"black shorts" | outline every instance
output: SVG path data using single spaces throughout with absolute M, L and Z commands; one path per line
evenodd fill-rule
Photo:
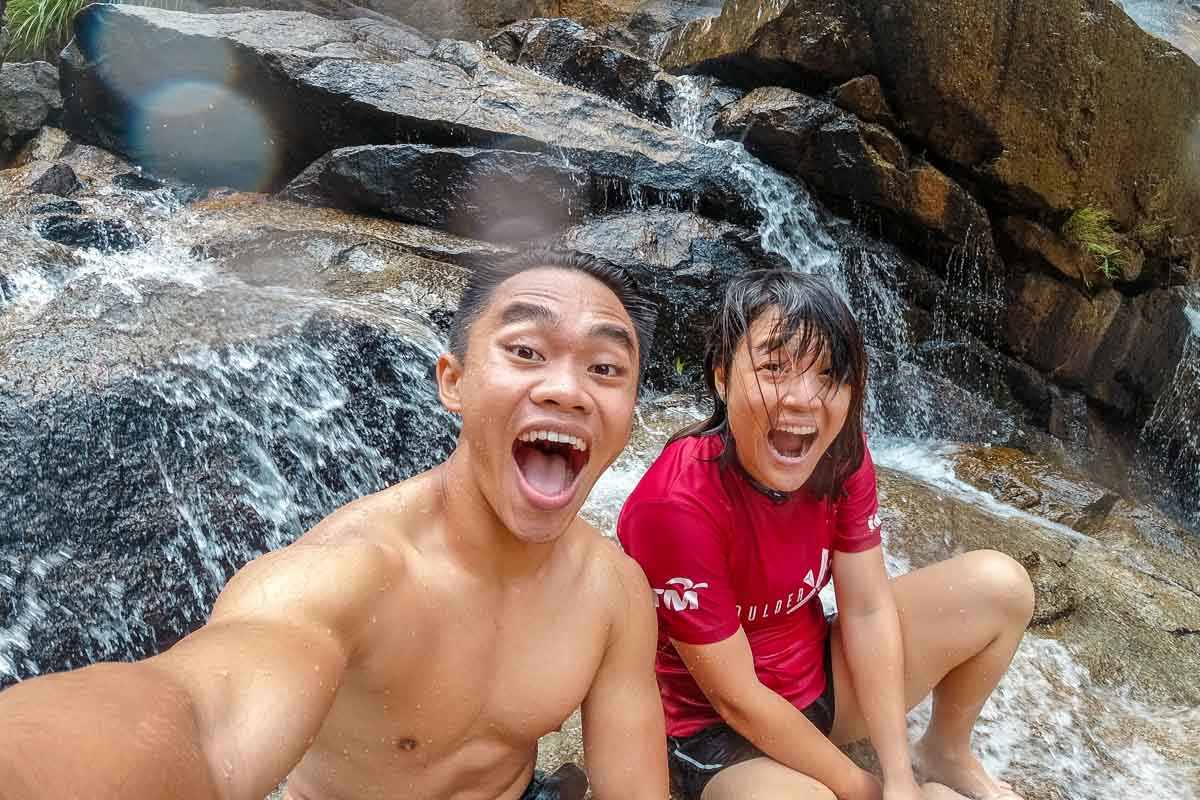
M 669 766 L 672 790 L 687 800 L 698 800 L 708 782 L 725 768 L 765 755 L 762 751 L 722 721 L 686 737 L 667 737 Z M 827 737 L 832 729 L 836 705 L 833 685 L 831 636 L 827 636 L 824 651 L 823 666 L 826 682 L 824 692 L 801 712 Z
M 548 777 L 544 772 L 536 771 L 529 785 L 520 800 L 583 800 L 588 790 L 588 780 L 583 770 L 573 763 L 566 763 Z

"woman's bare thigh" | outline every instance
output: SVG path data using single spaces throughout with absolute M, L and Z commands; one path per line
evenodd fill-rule
M 760 757 L 736 764 L 721 771 L 707 784 L 701 796 L 701 800 L 835 800 L 834 794 L 818 781 L 766 757 Z

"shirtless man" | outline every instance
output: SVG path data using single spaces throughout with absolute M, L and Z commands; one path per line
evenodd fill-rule
M 661 800 L 667 796 L 663 717 L 652 666 L 657 634 L 651 591 L 639 567 L 576 515 L 592 486 L 625 446 L 654 315 L 617 268 L 589 257 L 541 250 L 472 276 L 452 332 L 450 350 L 436 364 L 442 404 L 463 417 L 457 448 L 441 466 L 336 511 L 290 547 L 255 560 L 234 576 L 218 599 L 208 624 L 162 654 L 133 664 L 104 664 L 34 679 L 0 693 L 0 798 L 187 798 L 261 800 L 286 776 L 291 800 L 513 799 L 533 796 L 536 743 L 582 703 L 585 753 L 595 798 Z

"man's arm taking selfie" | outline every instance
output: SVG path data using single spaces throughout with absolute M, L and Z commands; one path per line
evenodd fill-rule
M 386 555 L 378 546 L 353 544 L 334 547 L 297 545 L 256 560 L 235 575 L 218 599 L 209 623 L 164 653 L 137 663 L 108 663 L 33 679 L 0 693 L 0 799 L 13 800 L 40 798 L 220 798 L 224 800 L 262 800 L 298 762 L 322 725 L 354 648 L 362 598 L 374 595 L 387 580 Z

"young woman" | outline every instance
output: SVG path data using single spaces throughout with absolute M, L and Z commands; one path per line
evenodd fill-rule
M 848 308 L 824 279 L 783 270 L 750 271 L 731 284 L 716 317 L 704 364 L 714 410 L 709 418 L 676 434 L 625 504 L 617 528 L 625 550 L 640 563 L 656 593 L 660 634 L 656 668 L 666 716 L 673 786 L 688 800 L 815 798 L 910 800 L 922 796 L 913 773 L 973 798 L 1017 798 L 1008 785 L 989 776 L 969 750 L 972 729 L 983 704 L 1008 667 L 1032 613 L 1034 594 L 1021 565 L 999 552 L 975 551 L 889 581 L 881 552 L 875 473 L 862 429 L 867 360 L 861 335 Z M 855 766 L 836 746 L 869 736 L 878 754 L 884 782 Z M 930 726 L 910 756 L 904 713 L 932 691 L 934 700 Z M 832 624 L 825 618 L 817 592 L 833 577 L 839 614 Z

